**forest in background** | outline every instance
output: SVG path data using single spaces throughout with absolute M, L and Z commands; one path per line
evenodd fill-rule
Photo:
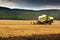
M 39 19 L 37 17 L 43 14 L 49 15 L 54 17 L 55 20 L 60 20 L 60 10 L 56 9 L 52 9 L 44 10 L 34 11 L 36 10 L 31 10 L 19 9 L 12 9 L 4 7 L 0 7 L 0 19 L 1 19 L 14 20 L 34 20 Z

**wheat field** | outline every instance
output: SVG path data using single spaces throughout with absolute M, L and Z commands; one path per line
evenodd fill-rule
M 0 20 L 0 37 L 8 37 L 12 36 L 10 37 L 17 36 L 21 36 L 19 35 L 24 36 L 28 36 L 34 34 L 39 35 L 42 34 L 40 35 L 49 34 L 56 34 L 60 33 L 60 21 L 59 20 L 55 20 L 53 24 L 51 25 L 32 25 L 31 22 L 36 22 L 38 20 Z

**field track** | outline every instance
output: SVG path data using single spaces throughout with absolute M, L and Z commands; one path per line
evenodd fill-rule
M 14 36 L 18 36 L 22 35 L 23 36 L 28 36 L 34 34 L 38 35 L 41 34 L 41 35 L 46 34 L 56 34 L 60 33 L 60 21 L 59 20 L 55 20 L 53 24 L 54 25 L 32 25 L 31 22 L 36 22 L 36 20 L 0 20 L 0 37 L 5 37 Z

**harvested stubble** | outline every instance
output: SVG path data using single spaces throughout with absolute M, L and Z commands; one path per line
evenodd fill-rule
M 33 34 L 39 35 L 42 34 L 40 35 L 49 34 L 56 34 L 60 33 L 60 21 L 57 20 L 56 22 L 55 20 L 53 25 L 32 25 L 31 22 L 36 22 L 36 20 L 0 20 L 0 37 L 7 37 L 20 36 L 29 36 Z

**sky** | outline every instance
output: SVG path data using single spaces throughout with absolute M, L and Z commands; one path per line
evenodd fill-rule
M 39 10 L 52 9 L 60 9 L 60 0 L 0 0 L 0 6 L 11 8 L 11 9 L 16 8 L 22 9 L 35 10 Z

